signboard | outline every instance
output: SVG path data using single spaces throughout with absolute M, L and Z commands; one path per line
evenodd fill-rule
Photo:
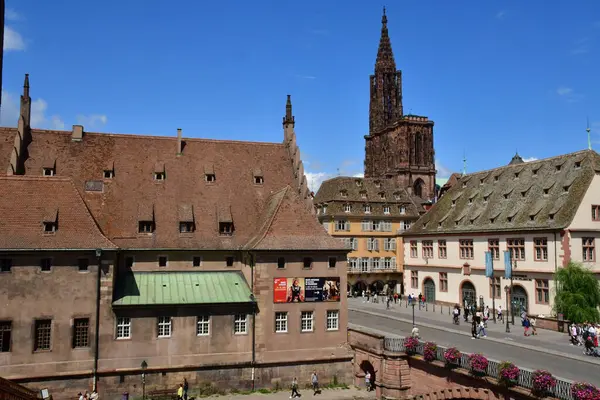
M 274 278 L 273 293 L 273 299 L 274 303 L 281 303 L 304 302 L 305 298 L 304 279 L 298 278 Z
M 310 302 L 335 302 L 340 301 L 340 277 L 321 278 L 319 277 L 310 278 L 274 278 L 273 291 L 273 299 L 274 303 Z

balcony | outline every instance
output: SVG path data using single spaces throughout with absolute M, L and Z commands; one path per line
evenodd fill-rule
M 383 266 L 381 267 L 375 267 L 371 266 L 363 267 L 348 267 L 348 273 L 351 274 L 377 273 L 384 273 L 397 272 L 397 266 L 395 265 L 391 265 L 388 267 Z

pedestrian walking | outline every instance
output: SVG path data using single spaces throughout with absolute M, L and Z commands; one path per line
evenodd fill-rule
M 291 388 L 291 392 L 290 399 L 292 399 L 296 397 L 300 397 L 300 395 L 298 391 L 298 384 L 297 379 L 295 376 L 292 381 Z
M 367 389 L 367 391 L 371 391 L 372 387 L 371 386 L 371 375 L 369 371 L 367 371 L 365 375 L 365 385 Z
M 177 392 L 177 396 L 178 400 L 183 400 L 183 395 L 184 391 L 183 388 L 183 384 L 180 384 L 178 389 Z
M 477 323 L 475 319 L 473 318 L 471 326 L 472 339 L 476 339 L 478 338 L 477 329 Z
M 315 395 L 319 393 L 319 389 L 318 378 L 316 371 L 314 371 L 311 377 L 311 381 L 313 389 L 313 395 Z
M 184 378 L 183 389 L 183 399 L 186 400 L 188 399 L 188 392 L 189 386 L 188 382 L 186 378 Z

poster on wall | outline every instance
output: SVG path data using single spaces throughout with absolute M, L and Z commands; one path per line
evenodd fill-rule
M 273 299 L 274 303 L 284 303 L 305 302 L 305 294 L 304 279 L 296 278 L 274 278 L 273 295 Z
M 305 278 L 305 302 L 335 302 L 340 301 L 340 277 L 332 277 L 330 278 Z

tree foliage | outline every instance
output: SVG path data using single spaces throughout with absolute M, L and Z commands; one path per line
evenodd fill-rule
M 555 308 L 557 313 L 562 313 L 565 319 L 578 323 L 587 321 L 594 322 L 600 321 L 600 314 L 598 308 L 600 305 L 600 282 L 589 269 L 578 263 L 570 262 L 567 267 L 559 269 L 555 275 L 555 279 L 557 283 L 557 287 L 555 299 Z

